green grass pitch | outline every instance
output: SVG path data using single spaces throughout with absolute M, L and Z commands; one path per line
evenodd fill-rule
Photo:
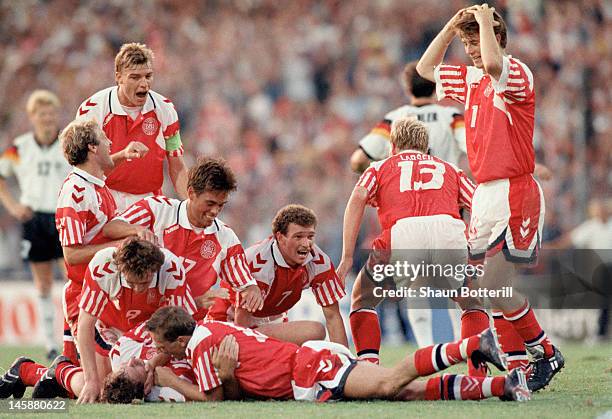
M 322 404 L 298 402 L 240 402 L 165 404 L 144 404 L 125 406 L 100 405 L 78 406 L 71 401 L 67 413 L 72 417 L 145 417 L 236 418 L 261 418 L 302 417 L 359 418 L 433 417 L 438 418 L 511 418 L 516 419 L 539 418 L 612 418 L 612 345 L 585 346 L 574 344 L 562 345 L 567 365 L 548 388 L 533 395 L 531 402 L 519 404 L 492 399 L 484 401 L 392 402 L 381 401 L 361 402 L 341 402 Z M 41 360 L 44 352 L 39 348 L 0 347 L 0 367 L 7 367 L 17 355 L 27 355 Z M 407 346 L 383 348 L 382 357 L 383 365 L 392 365 L 415 348 Z M 21 417 L 26 415 L 8 414 L 4 406 L 2 416 Z M 464 367 L 460 366 L 447 370 L 451 372 L 464 372 Z

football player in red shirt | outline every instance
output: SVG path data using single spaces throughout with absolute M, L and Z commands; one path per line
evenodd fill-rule
M 523 372 L 517 369 L 507 376 L 489 377 L 470 377 L 448 374 L 420 381 L 415 378 L 429 375 L 470 358 L 479 364 L 489 362 L 504 370 L 505 356 L 498 346 L 491 329 L 464 340 L 421 348 L 392 368 L 384 368 L 368 362 L 357 362 L 345 346 L 332 342 L 311 341 L 301 346 L 271 338 L 254 330 L 218 321 L 203 321 L 196 323 L 188 313 L 177 307 L 166 307 L 158 310 L 146 324 L 158 350 L 179 359 L 185 357 L 191 362 L 198 386 L 179 380 L 164 383 L 185 395 L 188 399 L 204 401 L 224 400 L 225 380 L 213 366 L 213 358 L 216 350 L 220 350 L 224 342 L 227 349 L 232 351 L 237 362 L 234 377 L 243 395 L 251 397 L 313 401 L 349 399 L 434 400 L 475 400 L 495 396 L 511 400 L 523 401 L 530 399 Z M 228 349 L 228 335 L 233 337 Z
M 110 171 L 107 183 L 113 194 L 120 212 L 138 200 L 147 196 L 160 194 L 163 181 L 163 163 L 167 158 L 169 174 L 178 196 L 185 197 L 187 193 L 187 171 L 183 158 L 183 153 L 178 116 L 173 104 L 170 100 L 151 89 L 153 78 L 153 52 L 145 45 L 137 43 L 125 43 L 115 57 L 115 77 L 116 85 L 102 90 L 87 99 L 80 105 L 76 115 L 77 119 L 95 120 L 111 141 L 111 150 L 114 154 L 124 149 L 130 141 L 137 141 L 147 148 L 139 160 L 130 160 L 125 164 Z
M 515 264 L 535 263 L 540 248 L 545 209 L 543 192 L 533 175 L 535 168 L 535 156 L 533 142 L 535 114 L 535 95 L 533 74 L 523 62 L 505 53 L 507 41 L 506 25 L 501 16 L 485 3 L 459 10 L 432 42 L 417 65 L 417 70 L 424 78 L 436 82 L 439 100 L 446 97 L 465 104 L 466 138 L 468 160 L 478 185 L 474 195 L 469 232 L 470 257 L 477 260 L 487 259 L 485 273 L 479 285 L 491 291 L 512 285 L 516 272 Z M 494 297 L 490 299 L 494 310 L 494 321 L 505 351 L 511 355 L 510 367 L 529 368 L 525 345 L 534 355 L 534 361 L 529 378 L 529 387 L 533 391 L 543 388 L 564 365 L 563 355 L 552 344 L 540 326 L 525 296 L 514 290 L 511 297 Z M 474 66 L 442 64 L 446 51 L 455 36 L 459 36 Z
M 112 242 L 102 236 L 102 226 L 117 213 L 115 202 L 105 182 L 105 173 L 128 159 L 138 159 L 144 152 L 142 143 L 132 142 L 120 152 L 110 155 L 110 141 L 94 121 L 73 121 L 64 129 L 60 135 L 64 155 L 70 165 L 74 167 L 62 186 L 58 198 L 55 221 L 64 255 L 68 281 L 63 290 L 62 299 L 65 319 L 64 336 L 64 354 L 77 363 L 76 348 L 72 339 L 76 334 L 77 317 L 79 312 L 78 303 L 85 271 L 87 265 L 96 252 L 104 248 L 117 245 L 119 241 Z
M 180 257 L 186 272 L 186 277 L 194 297 L 199 298 L 206 294 L 220 279 L 226 280 L 232 288 L 240 293 L 241 305 L 250 311 L 258 310 L 264 302 L 261 293 L 250 273 L 242 246 L 237 236 L 231 228 L 220 220 L 218 216 L 229 199 L 230 193 L 236 189 L 236 179 L 234 173 L 223 159 L 203 158 L 188 171 L 188 199 L 183 201 L 156 196 L 140 200 L 106 225 L 103 230 L 106 237 L 116 239 L 134 235 L 158 242 L 162 246 Z M 206 310 L 202 309 L 196 313 L 195 319 L 202 319 L 206 314 Z
M 330 340 L 348 346 L 343 319 L 339 309 L 339 301 L 345 294 L 344 288 L 329 257 L 314 242 L 317 223 L 316 215 L 312 210 L 301 205 L 288 205 L 278 211 L 272 223 L 272 235 L 245 250 L 250 271 L 264 295 L 264 305 L 260 310 L 250 313 L 239 307 L 236 298 L 232 295 L 227 299 L 218 299 L 210 310 L 208 318 L 222 321 L 233 320 L 237 325 L 252 328 L 275 338 L 300 344 L 307 340 L 325 339 L 325 331 L 319 322 L 298 320 L 287 322 L 287 312 L 301 299 L 303 289 L 311 288 L 317 302 L 321 307 L 325 318 Z
M 355 187 L 347 205 L 344 219 L 342 260 L 338 269 L 338 276 L 343 279 L 352 266 L 354 250 L 365 207 L 369 204 L 377 209 L 382 232 L 373 242 L 373 250 L 365 267 L 359 273 L 353 289 L 350 322 L 358 357 L 377 363 L 380 344 L 380 329 L 374 307 L 382 301 L 382 295 L 376 291 L 376 287 L 385 285 L 373 275 L 377 265 L 399 262 L 416 266 L 424 262 L 441 266 L 449 265 L 464 268 L 467 262 L 467 246 L 464 224 L 459 214 L 460 207 L 470 208 L 474 186 L 464 173 L 455 166 L 436 157 L 426 154 L 428 149 L 428 131 L 425 124 L 413 118 L 405 118 L 394 121 L 391 133 L 392 155 L 384 160 L 372 163 L 363 174 Z M 479 333 L 488 327 L 488 318 L 478 299 L 458 296 L 453 298 L 465 311 L 462 316 L 462 338 Z M 433 278 L 425 273 L 412 278 L 394 277 L 392 286 L 399 285 L 417 290 L 416 296 L 431 286 L 456 289 L 462 285 L 461 281 L 444 277 Z M 473 367 L 470 375 L 478 374 Z
M 79 397 L 79 403 L 93 402 L 98 398 L 102 381 L 110 371 L 108 352 L 121 335 L 151 316 L 159 306 L 174 305 L 183 307 L 192 315 L 198 308 L 185 281 L 184 270 L 179 258 L 166 249 L 161 249 L 145 239 L 132 238 L 127 240 L 116 248 L 106 248 L 97 253 L 88 266 L 85 276 L 80 302 L 78 346 L 85 375 L 85 386 Z

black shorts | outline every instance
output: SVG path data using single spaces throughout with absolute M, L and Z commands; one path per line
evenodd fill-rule
M 49 213 L 34 212 L 33 218 L 22 224 L 23 230 L 22 250 L 21 255 L 23 259 L 32 262 L 42 262 L 49 261 L 63 257 L 62 249 L 55 223 L 55 214 Z

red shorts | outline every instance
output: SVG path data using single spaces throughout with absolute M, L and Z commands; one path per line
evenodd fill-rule
M 473 196 L 471 216 L 468 241 L 471 260 L 480 260 L 487 256 L 493 256 L 501 250 L 508 261 L 522 263 L 532 263 L 536 261 L 540 247 L 544 220 L 545 209 L 544 198 L 541 188 L 531 174 L 508 179 L 504 179 L 487 182 L 478 185 Z
M 65 320 L 73 331 L 76 329 L 78 323 L 79 307 L 79 302 L 82 289 L 82 284 L 70 280 L 63 286 L 62 301 L 62 306 Z
M 296 352 L 292 374 L 292 386 L 295 400 L 314 401 L 338 400 L 343 398 L 344 388 L 348 376 L 356 365 L 356 361 L 347 348 L 336 343 L 325 341 L 307 341 Z

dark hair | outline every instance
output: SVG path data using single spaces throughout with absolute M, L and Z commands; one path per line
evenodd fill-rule
M 237 190 L 237 182 L 233 172 L 224 159 L 220 159 L 202 157 L 198 159 L 197 164 L 190 168 L 188 175 L 188 187 L 191 187 L 194 191 L 198 195 L 206 191 L 216 191 L 229 192 Z
M 75 120 L 65 127 L 59 136 L 62 146 L 64 156 L 70 165 L 75 166 L 85 163 L 87 161 L 89 150 L 89 145 L 95 146 L 99 145 L 100 141 L 99 137 L 100 129 L 94 120 L 81 121 Z
M 469 13 L 463 13 L 461 17 L 455 26 L 455 29 L 459 31 L 461 35 L 479 35 L 479 26 L 473 14 Z M 505 49 L 507 44 L 507 27 L 505 22 L 501 15 L 496 11 L 494 11 L 493 16 L 495 21 L 499 22 L 499 25 L 493 27 L 495 35 L 500 35 L 500 39 L 499 44 L 502 49 Z
M 112 373 L 107 376 L 104 381 L 101 397 L 102 402 L 114 404 L 129 404 L 136 400 L 142 400 L 144 397 L 144 382 L 136 382 L 130 379 L 128 375 L 124 371 L 116 373 Z
M 429 97 L 435 92 L 436 84 L 420 76 L 416 70 L 417 62 L 416 60 L 405 65 L 403 72 L 403 82 L 406 89 L 413 97 Z
M 153 272 L 157 272 L 163 264 L 165 259 L 164 255 L 158 246 L 146 240 L 138 238 L 130 238 L 123 242 L 116 251 L 113 256 L 115 262 L 118 267 L 135 275 L 140 276 Z
M 314 211 L 304 206 L 296 204 L 290 204 L 280 209 L 275 216 L 272 222 L 272 229 L 273 233 L 279 232 L 284 235 L 287 233 L 290 222 L 303 227 L 317 226 L 317 218 Z
M 196 323 L 194 319 L 182 308 L 174 306 L 166 306 L 158 309 L 146 323 L 146 328 L 151 332 L 162 335 L 163 339 L 169 342 L 175 342 L 179 336 L 191 336 L 195 329 Z

